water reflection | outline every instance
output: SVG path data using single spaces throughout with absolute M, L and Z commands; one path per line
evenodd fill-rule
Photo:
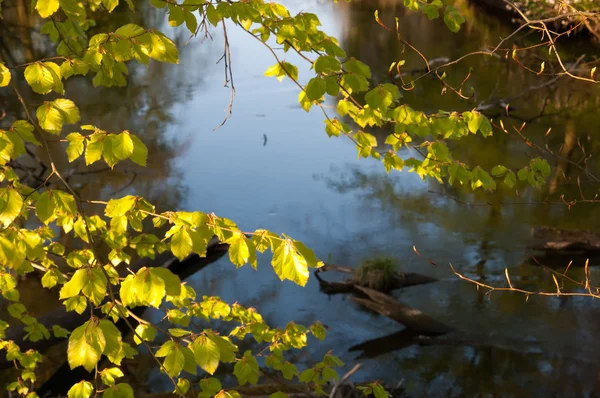
M 412 347 L 366 360 L 358 378 L 403 382 L 413 396 L 444 395 L 578 395 L 596 388 L 599 323 L 597 303 L 587 300 L 562 301 L 505 294 L 487 295 L 453 277 L 443 265 L 450 261 L 466 274 L 494 284 L 504 283 L 504 269 L 509 267 L 513 282 L 525 288 L 552 290 L 553 281 L 542 269 L 523 261 L 531 225 L 594 227 L 599 221 L 596 207 L 577 206 L 569 210 L 563 206 L 466 206 L 458 202 L 493 203 L 515 199 L 514 193 L 502 190 L 492 194 L 473 193 L 458 187 L 445 187 L 447 195 L 431 194 L 443 188 L 407 173 L 385 174 L 380 164 L 371 160 L 357 161 L 351 142 L 326 137 L 320 112 L 306 113 L 296 105 L 297 88 L 261 76 L 274 61 L 262 47 L 243 32 L 229 28 L 237 93 L 231 119 L 219 130 L 230 96 L 222 83 L 223 65 L 214 65 L 222 50 L 222 41 L 193 42 L 181 50 L 181 65 L 174 67 L 154 63 L 148 68 L 134 68 L 128 88 L 104 90 L 92 89 L 88 79 L 75 79 L 66 89 L 82 110 L 82 119 L 111 131 L 129 130 L 141 134 L 150 151 L 148 170 L 136 170 L 137 178 L 130 184 L 132 168 L 72 177 L 88 197 L 97 197 L 119 189 L 147 196 L 161 207 L 209 211 L 236 220 L 243 229 L 269 228 L 304 241 L 322 258 L 352 267 L 371 255 L 394 256 L 405 270 L 439 277 L 438 283 L 414 287 L 398 293 L 396 298 L 458 329 L 519 342 L 508 350 L 498 348 Z M 298 362 L 308 364 L 331 348 L 352 366 L 355 356 L 346 349 L 361 342 L 397 332 L 398 324 L 360 310 L 341 297 L 324 297 L 313 278 L 305 289 L 278 280 L 262 256 L 258 273 L 249 268 L 236 269 L 224 258 L 188 281 L 202 295 L 220 295 L 223 299 L 256 306 L 271 324 L 281 326 L 292 319 L 307 324 L 319 319 L 329 326 L 330 335 L 324 344 L 314 344 Z M 422 61 L 372 20 L 375 7 L 386 22 L 398 15 L 403 36 L 429 58 L 446 57 L 453 58 L 491 43 L 510 29 L 497 19 L 464 6 L 472 22 L 460 33 L 451 35 L 441 22 L 430 22 L 391 1 L 359 1 L 321 4 L 316 1 L 287 1 L 292 9 L 318 13 L 327 32 L 338 36 L 349 53 L 369 63 L 377 81 L 387 81 L 389 63 L 405 58 L 407 69 L 423 67 Z M 564 81 L 532 91 L 514 101 L 516 119 L 503 119 L 507 126 L 530 119 L 527 135 L 574 160 L 593 150 L 587 136 L 595 137 L 598 121 L 596 88 Z M 477 96 L 470 103 L 450 93 L 440 97 L 440 83 L 432 79 L 423 79 L 415 90 L 405 93 L 406 102 L 420 110 L 471 109 L 481 101 L 514 97 L 540 80 L 501 58 L 473 58 L 449 71 L 449 79 L 460 82 L 472 66 L 479 71 L 469 81 Z M 468 138 L 454 148 L 455 153 L 469 164 L 522 166 L 534 152 L 511 136 L 500 134 L 491 139 Z M 579 195 L 579 188 L 556 174 L 547 194 Z M 413 252 L 413 245 L 441 265 L 435 268 Z M 151 374 L 151 390 L 163 390 L 161 375 Z M 561 166 L 571 179 L 583 172 L 567 163 Z M 535 201 L 537 193 L 524 190 L 518 198 Z M 541 346 L 542 353 L 520 350 L 531 343 Z M 161 18 L 151 13 L 147 25 L 160 25 Z M 596 189 L 590 184 L 583 186 L 585 196 Z M 301 68 L 300 79 L 306 81 L 310 71 Z M 598 169 L 595 161 L 588 161 L 589 170 Z M 291 54 L 287 61 L 300 61 Z M 386 132 L 374 131 L 379 139 Z

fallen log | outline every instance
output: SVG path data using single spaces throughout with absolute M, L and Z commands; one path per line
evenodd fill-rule
M 192 255 L 182 261 L 178 261 L 172 254 L 167 252 L 157 255 L 155 259 L 141 259 L 133 263 L 129 269 L 134 272 L 140 269 L 144 266 L 149 267 L 156 267 L 165 266 L 183 280 L 199 270 L 221 258 L 227 252 L 228 244 L 222 244 L 215 240 L 212 240 L 207 247 L 207 252 L 205 257 L 200 257 L 196 255 Z M 50 330 L 52 329 L 52 325 L 57 325 L 68 330 L 72 330 L 82 324 L 90 318 L 89 311 L 84 311 L 81 315 L 73 311 L 67 312 L 63 306 L 42 316 L 38 317 L 38 322 Z M 29 349 L 42 350 L 66 340 L 63 338 L 57 338 L 52 334 L 50 338 L 33 342 L 25 339 L 26 334 L 25 325 L 20 325 L 15 327 L 11 327 L 7 330 L 5 339 L 13 341 L 19 345 L 23 352 Z M 13 366 L 12 361 L 7 361 L 5 354 L 0 357 L 0 370 L 9 368 Z M 103 316 L 100 310 L 96 310 L 96 316 Z
M 326 264 L 315 271 L 315 276 L 319 282 L 320 290 L 324 293 L 329 295 L 353 293 L 357 292 L 356 287 L 361 286 L 361 282 L 354 279 L 346 280 L 342 282 L 330 282 L 323 279 L 320 275 L 323 272 L 334 271 L 349 274 L 354 274 L 355 270 L 354 268 L 330 264 Z M 391 277 L 386 290 L 387 291 L 423 284 L 431 283 L 437 281 L 437 279 L 416 273 L 397 273 Z
M 369 309 L 379 313 L 403 325 L 407 328 L 422 335 L 431 336 L 436 336 L 448 333 L 454 331 L 454 328 L 436 320 L 416 309 L 397 301 L 393 298 L 385 294 L 369 288 L 357 286 L 357 289 L 366 296 L 366 298 L 352 297 L 352 300 Z

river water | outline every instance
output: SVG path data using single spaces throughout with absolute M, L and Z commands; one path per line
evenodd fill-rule
M 531 225 L 594 227 L 594 208 L 567 211 L 564 207 L 538 206 L 468 207 L 428 191 L 442 191 L 438 183 L 423 182 L 415 175 L 404 172 L 387 175 L 377 161 L 358 160 L 351 141 L 327 137 L 323 130 L 323 115 L 317 110 L 307 113 L 296 104 L 297 88 L 289 82 L 262 77 L 264 70 L 275 62 L 263 46 L 245 33 L 232 27 L 229 31 L 236 92 L 232 116 L 221 128 L 214 130 L 223 120 L 230 93 L 223 85 L 223 65 L 211 63 L 221 55 L 223 42 L 215 31 L 215 40 L 195 43 L 182 50 L 183 62 L 171 73 L 182 74 L 189 83 L 187 98 L 170 108 L 175 121 L 168 125 L 168 133 L 185 141 L 185 150 L 176 157 L 175 169 L 180 170 L 181 183 L 188 191 L 182 202 L 183 209 L 211 211 L 234 220 L 245 230 L 264 228 L 294 236 L 313 248 L 319 257 L 340 265 L 357 266 L 362 260 L 379 255 L 395 258 L 402 269 L 440 278 L 437 283 L 409 288 L 394 294 L 397 299 L 461 330 L 489 335 L 491 341 L 509 339 L 508 348 L 413 347 L 364 360 L 356 379 L 366 380 L 379 379 L 390 384 L 403 383 L 411 395 L 545 395 L 576 396 L 594 391 L 598 377 L 599 304 L 586 299 L 560 300 L 499 292 L 489 296 L 452 276 L 446 265 L 451 262 L 463 273 L 505 287 L 504 271 L 507 267 L 515 284 L 535 289 L 553 289 L 549 275 L 526 259 Z M 272 324 L 283 325 L 291 319 L 305 324 L 320 320 L 330 328 L 325 343 L 311 345 L 310 354 L 298 359 L 307 364 L 331 348 L 351 367 L 358 355 L 347 351 L 350 346 L 400 330 L 396 323 L 365 312 L 343 297 L 319 294 L 317 281 L 312 277 L 305 289 L 278 280 L 264 258 L 257 273 L 248 267 L 237 271 L 225 258 L 192 279 L 191 283 L 202 294 L 216 294 L 227 300 L 255 306 Z M 379 7 L 384 18 L 399 16 L 402 35 L 429 58 L 444 57 L 453 58 L 482 47 L 509 31 L 509 27 L 476 9 L 466 8 L 472 17 L 482 13 L 460 33 L 451 35 L 441 23 L 431 22 L 389 2 L 360 2 L 349 5 L 307 0 L 286 3 L 291 9 L 317 13 L 326 32 L 340 38 L 343 49 L 371 65 L 375 78 L 384 81 L 390 62 L 406 58 L 408 68 L 422 67 L 417 58 L 374 22 L 373 11 Z M 551 126 L 556 137 L 550 142 L 558 146 L 569 131 L 585 138 L 596 120 L 594 100 L 589 98 L 590 88 L 567 83 L 551 94 L 560 116 L 533 120 L 527 131 L 537 138 Z M 504 98 L 519 94 L 537 80 L 504 61 L 480 57 L 452 70 L 454 80 L 463 78 L 469 66 L 483 70 L 471 80 L 481 102 L 486 94 Z M 467 160 L 491 167 L 496 164 L 525 164 L 527 147 L 501 135 L 491 140 L 469 140 L 456 149 Z M 439 97 L 440 84 L 431 79 L 405 95 L 408 103 L 420 109 L 471 109 L 474 105 L 451 94 Z M 539 89 L 515 104 L 522 117 L 534 116 L 549 93 Z M 486 201 L 485 195 L 474 195 L 459 190 L 454 193 L 466 201 Z M 436 268 L 414 253 L 413 246 L 440 265 Z M 306 81 L 309 70 L 301 68 L 300 79 Z M 509 200 L 515 193 L 501 192 L 497 194 Z M 534 192 L 521 195 L 535 200 Z M 296 56 L 287 59 L 302 65 Z
M 487 294 L 453 276 L 447 264 L 452 263 L 461 273 L 494 285 L 506 286 L 505 269 L 509 270 L 513 284 L 525 288 L 552 291 L 554 285 L 548 273 L 527 259 L 532 225 L 592 228 L 599 224 L 596 207 L 533 205 L 486 206 L 487 200 L 535 200 L 538 194 L 524 189 L 518 196 L 502 189 L 491 195 L 446 188 L 459 202 L 438 194 L 444 187 L 403 171 L 386 174 L 380 163 L 369 159 L 357 160 L 356 151 L 349 139 L 326 137 L 322 114 L 316 109 L 307 114 L 296 102 L 298 90 L 291 82 L 264 77 L 263 72 L 276 61 L 260 43 L 232 25 L 228 29 L 236 93 L 232 115 L 220 129 L 231 95 L 224 85 L 223 65 L 214 63 L 223 55 L 223 39 L 217 29 L 212 40 L 194 39 L 185 47 L 186 36 L 179 33 L 182 64 L 175 66 L 153 65 L 145 72 L 137 72 L 127 91 L 105 90 L 105 94 L 76 100 L 87 120 L 109 130 L 127 128 L 150 141 L 150 172 L 139 177 L 130 189 L 153 198 L 158 205 L 210 212 L 235 220 L 244 231 L 265 228 L 300 239 L 326 261 L 354 267 L 374 255 L 395 258 L 401 271 L 416 272 L 438 278 L 438 282 L 394 292 L 396 299 L 462 331 L 484 334 L 499 347 L 414 346 L 368 359 L 357 359 L 358 353 L 347 351 L 353 345 L 401 330 L 401 325 L 362 310 L 345 297 L 322 295 L 313 276 L 305 288 L 277 279 L 266 257 L 260 257 L 258 272 L 248 266 L 238 270 L 225 257 L 188 280 L 200 295 L 217 295 L 228 301 L 256 307 L 270 324 L 281 326 L 292 320 L 306 325 L 320 319 L 330 330 L 325 342 L 312 341 L 307 352 L 296 359 L 303 367 L 331 349 L 344 360 L 348 369 L 360 361 L 363 365 L 355 380 L 380 380 L 391 385 L 402 383 L 410 396 L 586 396 L 594 393 L 599 378 L 600 306 L 594 300 L 529 297 L 511 293 Z M 424 67 L 419 58 L 374 22 L 373 13 L 378 7 L 385 22 L 398 15 L 401 35 L 429 58 L 447 57 L 451 59 L 495 42 L 511 28 L 496 18 L 459 2 L 469 21 L 460 33 L 451 34 L 440 21 L 431 22 L 391 1 L 355 1 L 351 3 L 306 0 L 285 2 L 291 10 L 317 13 L 326 32 L 339 38 L 343 49 L 370 65 L 376 81 L 385 81 L 390 62 L 405 58 L 407 69 Z M 565 82 L 548 89 L 533 90 L 513 103 L 521 119 L 538 115 L 548 97 L 552 101 L 546 112 L 555 116 L 537 118 L 528 123 L 527 133 L 557 149 L 572 134 L 585 143 L 598 127 L 597 92 L 588 86 Z M 474 57 L 448 71 L 450 81 L 462 81 L 471 66 L 477 70 L 469 82 L 477 90 L 477 101 L 515 96 L 541 80 L 502 58 Z M 488 169 L 497 164 L 522 166 L 533 152 L 515 138 L 496 131 L 494 139 L 469 138 L 453 149 L 462 159 Z M 424 79 L 414 91 L 404 93 L 407 104 L 422 110 L 468 110 L 477 105 L 450 93 L 440 96 L 441 85 L 433 79 Z M 160 391 L 163 378 L 152 372 L 148 380 Z M 126 183 L 126 178 L 109 177 L 111 187 Z M 311 71 L 300 67 L 300 81 L 307 81 Z M 302 66 L 301 60 L 289 54 L 287 60 Z M 460 201 L 484 204 L 473 208 Z M 558 185 L 569 194 L 575 188 Z M 573 277 L 581 278 L 581 270 L 573 270 Z M 520 126 L 520 119 L 503 119 Z M 433 259 L 439 266 L 432 266 L 425 258 Z

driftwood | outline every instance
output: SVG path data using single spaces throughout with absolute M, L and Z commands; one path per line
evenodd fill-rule
M 341 282 L 329 282 L 320 277 L 320 273 L 324 272 L 333 271 L 349 274 L 353 274 L 355 270 L 354 268 L 330 264 L 325 264 L 324 266 L 316 270 L 315 276 L 319 282 L 320 290 L 328 295 L 354 293 L 358 292 L 357 288 L 361 286 L 358 281 L 352 279 Z M 435 282 L 437 279 L 415 273 L 396 273 L 391 279 L 387 289 L 388 291 L 411 286 Z

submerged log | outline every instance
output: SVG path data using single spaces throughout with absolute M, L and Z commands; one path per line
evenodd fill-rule
M 323 272 L 334 271 L 349 274 L 353 274 L 355 270 L 354 268 L 330 264 L 326 264 L 315 271 L 315 276 L 319 282 L 320 290 L 324 293 L 329 295 L 340 294 L 354 293 L 358 292 L 357 288 L 361 286 L 361 282 L 353 279 L 346 280 L 342 282 L 330 282 L 323 279 L 320 275 Z M 437 279 L 416 273 L 396 273 L 390 280 L 386 290 L 387 291 L 423 284 L 431 283 L 437 281 Z
M 532 343 L 526 343 L 518 339 L 467 332 L 456 329 L 432 318 L 417 309 L 408 306 L 383 293 L 364 287 L 358 287 L 359 291 L 363 293 L 365 297 L 352 297 L 351 299 L 364 307 L 381 314 L 405 326 L 402 330 L 385 336 L 369 340 L 351 347 L 348 351 L 361 351 L 359 358 L 370 358 L 414 345 L 428 346 L 433 345 L 467 346 L 476 347 L 489 347 L 506 351 L 521 352 L 541 352 L 539 345 Z
M 352 300 L 369 309 L 377 312 L 403 325 L 407 328 L 422 335 L 431 336 L 436 336 L 448 333 L 455 329 L 428 316 L 419 310 L 399 302 L 387 295 L 369 288 L 357 286 L 357 289 L 367 297 L 365 298 L 351 297 Z

